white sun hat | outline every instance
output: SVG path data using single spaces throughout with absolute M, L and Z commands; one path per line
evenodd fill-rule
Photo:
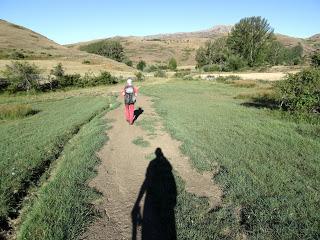
M 127 79 L 127 84 L 130 85 L 132 85 L 132 79 L 130 78 Z

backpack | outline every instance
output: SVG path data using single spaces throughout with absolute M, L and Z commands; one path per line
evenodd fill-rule
M 125 92 L 125 99 L 124 97 L 125 104 L 134 104 L 136 101 L 134 93 L 134 89 L 133 86 L 126 86 L 124 90 Z

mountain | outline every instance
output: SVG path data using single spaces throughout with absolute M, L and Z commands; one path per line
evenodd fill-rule
M 42 35 L 24 27 L 14 24 L 4 20 L 0 19 L 0 59 L 8 59 L 15 58 L 13 59 L 38 60 L 45 60 L 54 62 L 57 61 L 71 61 L 81 63 L 85 60 L 99 64 L 102 64 L 111 70 L 115 69 L 121 71 L 132 71 L 132 69 L 122 63 L 93 54 L 91 54 L 75 49 L 70 49 L 55 42 Z
M 172 57 L 176 58 L 180 66 L 195 65 L 195 58 L 196 50 L 205 43 L 208 39 L 215 39 L 223 36 L 227 36 L 233 27 L 229 25 L 218 25 L 209 29 L 200 31 L 190 32 L 182 32 L 166 34 L 159 34 L 140 37 L 131 36 L 123 37 L 118 36 L 107 39 L 119 40 L 123 46 L 128 57 L 136 64 L 139 60 L 143 60 L 150 64 L 167 64 L 168 60 Z M 295 46 L 301 43 L 304 48 L 306 54 L 315 50 L 320 42 L 318 34 L 309 39 L 296 38 L 280 34 L 276 34 L 276 38 L 286 46 L 289 47 Z M 66 46 L 73 49 L 78 49 L 83 45 L 97 41 L 106 40 L 106 39 L 100 39 L 91 41 L 72 44 Z
M 136 64 L 139 60 L 143 60 L 150 64 L 166 64 L 171 57 L 175 57 L 177 60 L 179 65 L 195 65 L 195 54 L 197 49 L 209 39 L 214 39 L 223 36 L 227 36 L 233 26 L 219 25 L 206 30 L 193 32 L 183 32 L 167 34 L 160 34 L 141 37 L 130 36 L 126 37 L 118 37 L 107 38 L 110 39 L 119 40 L 123 46 L 128 57 Z M 79 49 L 82 45 L 106 39 L 96 40 L 66 45 L 68 47 L 74 49 Z

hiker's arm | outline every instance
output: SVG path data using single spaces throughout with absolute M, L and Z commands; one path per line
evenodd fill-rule
M 134 93 L 137 98 L 138 92 L 138 88 L 136 87 L 134 87 Z
M 135 203 L 135 206 L 139 206 L 141 200 L 146 190 L 147 186 L 146 180 L 145 180 L 142 185 L 139 192 L 137 199 Z

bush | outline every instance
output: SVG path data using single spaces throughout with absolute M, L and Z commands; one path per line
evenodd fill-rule
M 64 77 L 64 72 L 65 74 L 63 67 L 61 63 L 58 63 L 57 65 L 52 68 L 54 69 L 51 69 L 50 74 L 55 76 L 56 78 L 60 78 Z
M 11 59 L 19 60 L 20 59 L 24 59 L 26 57 L 23 53 L 16 51 L 14 51 L 10 56 Z
M 0 91 L 2 91 L 6 90 L 6 89 L 9 85 L 9 84 L 8 80 L 4 79 L 5 78 L 0 78 Z
M 158 70 L 158 67 L 155 65 L 150 65 L 146 67 L 145 70 L 147 72 L 154 72 Z
M 185 76 L 190 74 L 191 72 L 191 70 L 182 70 L 184 71 L 179 71 L 174 74 L 174 77 L 183 78 Z
M 91 64 L 91 61 L 89 60 L 84 60 L 83 59 L 82 64 Z
M 226 63 L 225 67 L 221 70 L 228 71 L 236 71 L 240 70 L 246 66 L 247 65 L 245 61 L 240 57 L 236 55 L 230 55 L 227 60 Z
M 138 66 L 136 66 L 138 70 L 143 71 L 146 66 L 146 62 L 142 60 L 140 60 L 137 65 Z
M 320 67 L 320 51 L 316 52 L 311 56 L 311 64 L 315 67 Z
M 35 90 L 39 87 L 40 73 L 40 69 L 36 66 L 33 63 L 32 65 L 27 62 L 11 62 L 11 64 L 5 66 L 5 70 L 3 71 L 2 72 L 5 78 L 8 80 L 9 84 L 7 88 L 10 92 L 14 93 L 18 91 L 26 91 Z
M 206 65 L 202 67 L 202 70 L 205 72 L 209 72 L 220 71 L 223 69 L 219 66 L 221 65 L 215 64 L 208 64 L 210 65 Z
M 156 77 L 165 78 L 166 76 L 166 72 L 162 70 L 158 70 L 154 73 L 154 77 Z
M 31 105 L 25 104 L 16 104 L 12 105 L 0 105 L 0 118 L 1 120 L 6 119 L 13 119 L 20 118 L 36 113 L 37 111 L 32 108 Z
M 177 68 L 177 63 L 176 59 L 172 57 L 169 61 L 168 66 L 169 69 L 172 70 L 176 70 Z
M 145 78 L 145 76 L 139 71 L 140 72 L 136 72 L 135 75 L 137 80 L 139 81 L 143 81 Z
M 133 65 L 133 64 L 132 60 L 128 59 L 127 59 L 123 61 L 125 62 L 124 63 L 128 66 L 132 67 Z
M 284 81 L 280 81 L 275 84 L 276 97 L 279 102 L 281 107 L 286 110 L 294 111 L 309 112 L 320 112 L 320 69 L 307 69 L 295 74 L 288 74 Z
M 101 71 L 99 76 L 95 77 L 94 78 L 92 82 L 92 85 L 96 86 L 97 85 L 110 85 L 118 83 L 118 81 L 116 77 L 112 76 L 109 72 L 105 71 Z
M 77 86 L 81 86 L 83 87 L 80 82 L 81 82 L 81 75 L 79 74 L 73 73 L 75 74 L 67 74 L 63 76 L 63 77 L 58 80 L 58 86 L 64 88 L 64 87 Z
M 111 40 L 105 40 L 96 42 L 83 46 L 79 47 L 81 48 L 79 49 L 87 52 L 96 54 L 101 55 L 105 57 L 113 59 L 119 62 L 121 62 L 125 59 L 124 51 L 123 47 L 119 41 Z

